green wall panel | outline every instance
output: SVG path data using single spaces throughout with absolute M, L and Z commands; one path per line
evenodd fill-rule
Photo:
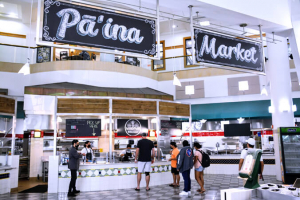
M 271 118 L 271 114 L 268 112 L 268 108 L 271 104 L 270 100 L 262 100 L 260 101 L 235 102 L 224 103 L 202 104 L 192 105 L 192 119 L 195 120 L 205 119 L 209 120 L 230 119 L 236 119 L 240 117 L 247 118 Z M 300 98 L 293 98 L 293 104 L 297 105 L 297 111 L 294 113 L 296 117 L 300 117 Z

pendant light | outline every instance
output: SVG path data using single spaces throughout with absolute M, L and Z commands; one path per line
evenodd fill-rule
M 266 88 L 264 84 L 263 87 L 261 91 L 261 95 L 265 95 L 268 96 L 268 93 Z
M 181 87 L 181 83 L 179 79 L 177 78 L 176 73 L 175 71 L 173 75 L 174 76 L 173 83 L 173 85 L 176 85 Z
M 27 57 L 27 61 L 19 71 L 18 73 L 22 73 L 22 74 L 26 75 L 30 74 L 30 60 L 29 56 L 30 44 L 28 41 Z M 31 2 L 30 22 L 29 31 L 29 39 L 31 36 L 31 26 L 32 16 L 33 0 Z

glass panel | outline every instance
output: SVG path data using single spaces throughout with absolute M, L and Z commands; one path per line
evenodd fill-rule
M 286 173 L 300 173 L 300 150 L 299 152 L 300 146 L 300 135 L 283 135 L 282 138 L 284 151 L 285 167 L 286 167 L 285 170 Z
M 163 64 L 163 60 L 154 60 L 153 64 L 154 62 L 154 69 L 160 69 L 164 67 Z

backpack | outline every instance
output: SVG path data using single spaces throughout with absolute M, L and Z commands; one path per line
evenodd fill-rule
M 202 154 L 202 162 L 198 159 L 202 166 L 202 167 L 206 168 L 210 166 L 210 158 L 208 154 L 202 151 L 198 151 Z

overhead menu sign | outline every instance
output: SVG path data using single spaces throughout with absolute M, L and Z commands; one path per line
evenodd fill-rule
M 199 29 L 194 29 L 195 37 L 195 41 L 196 61 L 220 65 L 228 66 L 261 72 L 264 72 L 263 66 L 262 47 L 262 43 L 256 43 L 245 40 L 210 32 Z
M 111 12 L 100 9 L 76 5 L 59 1 L 45 0 L 44 3 L 44 16 L 42 41 L 56 42 L 88 46 L 125 51 L 149 55 L 154 55 L 156 52 L 156 38 L 155 21 L 150 19 L 141 18 L 122 14 L 115 12 Z
M 97 136 L 101 136 L 101 119 L 66 119 L 66 137 L 83 137 L 88 136 L 86 137 Z
M 117 136 L 141 136 L 143 132 L 148 134 L 148 120 L 129 119 L 118 119 L 117 122 Z

